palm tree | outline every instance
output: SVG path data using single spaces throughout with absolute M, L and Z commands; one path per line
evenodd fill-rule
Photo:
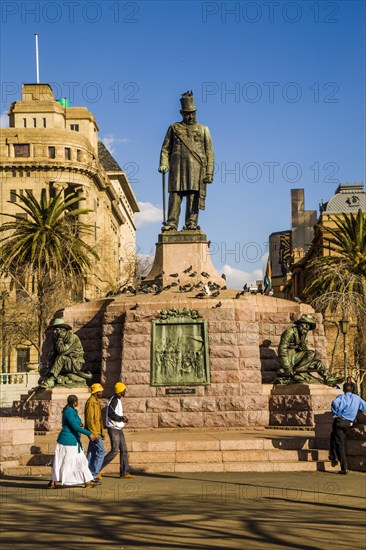
M 366 317 L 366 215 L 360 208 L 357 213 L 349 215 L 343 214 L 334 218 L 335 228 L 328 227 L 323 224 L 318 225 L 319 229 L 331 234 L 327 239 L 328 245 L 324 248 L 330 252 L 328 256 L 317 256 L 310 261 L 305 272 L 305 277 L 309 282 L 304 291 L 306 297 L 316 309 L 321 311 L 324 316 L 328 313 L 342 315 L 347 318 L 350 316 L 355 319 L 358 336 L 357 342 L 359 347 L 361 359 L 365 354 L 365 344 L 361 321 Z M 334 360 L 335 347 L 332 354 Z M 337 324 L 334 320 L 329 322 Z M 337 344 L 338 332 L 335 344 Z
M 38 352 L 40 352 L 44 332 L 48 321 L 46 310 L 47 302 L 55 288 L 70 289 L 79 284 L 83 277 L 92 266 L 93 260 L 97 260 L 98 256 L 94 249 L 81 238 L 91 232 L 91 226 L 81 221 L 80 217 L 86 214 L 91 210 L 75 207 L 80 198 L 74 194 L 70 195 L 64 200 L 60 192 L 53 198 L 47 199 L 47 191 L 43 188 L 39 202 L 29 190 L 24 196 L 16 194 L 19 201 L 17 205 L 27 215 L 22 217 L 15 214 L 3 214 L 13 219 L 0 226 L 0 232 L 5 235 L 0 240 L 0 264 L 3 272 L 8 275 L 25 289 L 31 289 L 30 294 L 35 295 L 37 304 Z
M 366 297 L 366 216 L 360 208 L 357 214 L 337 216 L 333 220 L 337 228 L 325 227 L 323 223 L 318 226 L 331 234 L 326 249 L 330 251 L 330 255 L 317 257 L 310 262 L 307 270 L 306 277 L 310 282 L 304 291 L 308 298 L 315 298 L 327 292 L 354 293 Z

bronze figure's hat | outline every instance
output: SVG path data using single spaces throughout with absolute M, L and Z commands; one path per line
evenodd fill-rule
M 181 109 L 182 111 L 193 112 L 198 110 L 194 104 L 194 100 L 193 93 L 192 91 L 188 91 L 184 93 L 183 93 L 181 99 L 180 97 Z
M 51 323 L 49 328 L 55 329 L 58 328 L 64 328 L 68 330 L 72 330 L 72 328 L 69 324 L 65 323 L 63 319 L 59 318 L 57 318 Z
M 312 329 L 315 329 L 316 325 L 316 322 L 313 316 L 311 315 L 309 315 L 303 314 L 299 319 L 295 321 L 295 324 L 305 323 L 309 324 Z

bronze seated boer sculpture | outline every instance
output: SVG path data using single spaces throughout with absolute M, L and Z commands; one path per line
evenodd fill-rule
M 314 330 L 316 326 L 316 320 L 310 315 L 303 314 L 296 322 L 294 326 L 287 328 L 282 334 L 278 350 L 278 355 L 280 360 L 281 366 L 277 372 L 277 377 L 273 383 L 276 384 L 321 383 L 330 386 L 337 386 L 338 380 L 325 367 L 320 359 L 318 359 L 315 351 L 308 349 L 307 342 L 307 335 L 310 330 Z
M 53 348 L 49 356 L 47 367 L 41 368 L 40 372 L 41 376 L 38 383 L 40 388 L 47 389 L 57 386 L 65 386 L 70 387 L 84 385 L 86 384 L 86 380 L 92 378 L 92 374 L 83 370 L 84 360 L 84 353 L 82 345 L 78 336 L 72 333 L 72 327 L 63 321 L 63 319 L 55 319 L 51 325 L 54 335 Z

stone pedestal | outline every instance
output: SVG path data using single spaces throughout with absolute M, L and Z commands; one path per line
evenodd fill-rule
M 349 466 L 351 470 L 361 471 L 366 472 L 366 413 L 359 413 L 353 427 L 347 431 L 347 454 Z
M 331 401 L 342 391 L 320 384 L 292 384 L 288 385 L 275 385 L 272 390 L 269 402 L 270 416 L 270 426 L 298 426 L 314 428 L 319 415 L 325 416 L 327 412 L 331 416 L 330 412 Z
M 200 231 L 195 230 L 187 231 L 170 231 L 159 235 L 156 245 L 156 250 L 154 262 L 151 270 L 146 279 L 146 281 L 152 280 L 163 273 L 161 278 L 163 285 L 167 285 L 175 280 L 179 279 L 181 285 L 202 281 L 206 283 L 209 281 L 217 283 L 224 287 L 225 282 L 216 271 L 212 263 L 210 255 L 209 245 L 206 234 Z M 184 273 L 184 271 L 191 266 L 193 267 L 189 273 Z M 206 278 L 201 275 L 202 272 L 208 273 L 209 278 Z M 175 273 L 179 274 L 176 279 L 169 276 Z M 192 276 L 195 272 L 196 276 Z
M 277 350 L 282 332 L 304 313 L 315 314 L 311 306 L 267 296 L 247 293 L 236 299 L 237 289 L 221 290 L 219 298 L 208 297 L 201 299 L 195 298 L 196 292 L 180 293 L 176 286 L 157 294 L 121 294 L 111 299 L 92 302 L 66 308 L 63 317 L 73 328 L 80 338 L 84 347 L 86 364 L 99 369 L 101 382 L 104 387 L 104 399 L 112 395 L 115 382 L 121 380 L 128 385 L 123 407 L 131 429 L 174 428 L 186 427 L 201 428 L 231 428 L 268 426 L 270 393 L 274 372 L 268 370 L 268 361 L 274 362 L 277 357 Z M 210 374 L 210 384 L 191 387 L 177 387 L 175 394 L 173 386 L 151 386 L 152 342 L 152 326 L 162 310 L 173 308 L 197 310 L 207 325 Z M 324 361 L 326 345 L 321 316 L 316 314 L 317 329 L 308 335 L 309 347 L 316 350 Z M 182 268 L 190 267 L 189 261 L 180 259 Z M 330 396 L 321 410 L 329 410 Z M 321 391 L 328 391 L 327 387 L 321 386 Z M 69 392 L 78 394 L 77 389 Z
M 90 392 L 88 387 L 76 387 L 72 388 L 58 387 L 47 390 L 44 390 L 38 393 L 26 404 L 24 402 L 28 395 L 22 395 L 21 400 L 13 402 L 13 412 L 24 419 L 35 419 L 35 431 L 51 431 L 61 429 L 62 423 L 62 411 L 67 402 L 67 397 L 72 394 L 79 398 L 78 412 L 83 421 L 84 406 L 87 400 L 90 396 Z
M 346 431 L 347 443 L 347 456 L 349 468 L 351 470 L 366 472 L 366 413 L 360 412 L 357 417 L 352 428 L 351 428 Z M 331 412 L 326 412 L 315 415 L 315 438 L 314 447 L 318 449 L 329 449 L 329 442 L 332 429 L 333 418 Z
M 18 466 L 20 456 L 30 453 L 31 448 L 35 441 L 34 426 L 34 421 L 29 419 L 7 416 L 5 417 L 0 417 L 0 471 L 3 471 L 3 468 L 9 467 Z

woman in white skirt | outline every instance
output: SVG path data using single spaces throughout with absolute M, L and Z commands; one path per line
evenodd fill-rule
M 82 423 L 77 411 L 78 401 L 78 397 L 74 395 L 69 395 L 67 399 L 67 403 L 62 412 L 62 429 L 58 437 L 52 471 L 52 479 L 48 486 L 51 489 L 56 489 L 56 482 L 61 482 L 62 485 L 77 485 L 84 484 L 85 487 L 93 487 L 97 484 L 93 480 L 93 476 L 89 470 L 87 460 L 80 442 L 80 437 L 81 433 L 87 435 L 92 442 L 95 438 L 92 432 L 82 427 Z

